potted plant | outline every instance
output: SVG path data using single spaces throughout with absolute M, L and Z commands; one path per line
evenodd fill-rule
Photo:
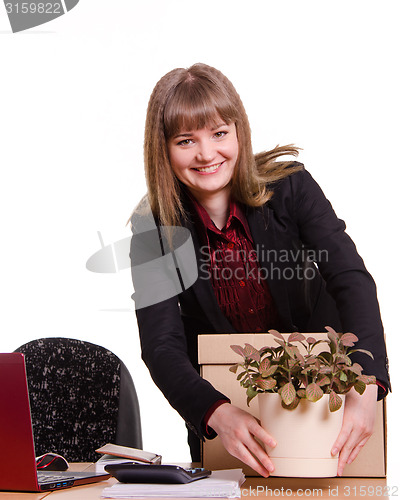
M 243 357 L 243 361 L 230 367 L 230 371 L 237 373 L 240 368 L 237 379 L 246 390 L 248 406 L 253 398 L 258 395 L 261 425 L 276 439 L 277 447 L 266 449 L 275 464 L 274 475 L 298 477 L 325 477 L 336 476 L 338 457 L 331 457 L 330 450 L 340 431 L 344 407 L 343 403 L 345 395 L 353 388 L 360 394 L 364 392 L 366 385 L 376 383 L 375 376 L 362 375 L 362 367 L 357 363 L 353 363 L 349 355 L 355 352 L 362 352 L 372 357 L 371 352 L 361 349 L 353 349 L 358 337 L 351 333 L 339 333 L 327 326 L 327 337 L 318 340 L 312 336 L 306 336 L 297 332 L 285 336 L 274 330 L 270 330 L 277 345 L 264 347 L 258 350 L 248 343 L 243 347 L 232 344 L 233 351 Z

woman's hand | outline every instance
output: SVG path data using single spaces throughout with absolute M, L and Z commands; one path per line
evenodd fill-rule
M 264 477 L 268 477 L 274 469 L 273 463 L 266 452 L 256 440 L 255 437 L 265 444 L 271 447 L 277 446 L 275 440 L 262 428 L 257 420 L 250 414 L 228 403 L 221 405 L 213 412 L 208 421 L 208 425 L 216 431 L 227 451 L 232 455 L 248 465 Z
M 342 428 L 332 448 L 331 454 L 334 456 L 339 452 L 338 476 L 342 476 L 345 465 L 350 463 L 354 460 L 373 432 L 376 413 L 377 393 L 377 386 L 372 384 L 367 386 L 363 395 L 359 395 L 353 388 L 346 395 Z

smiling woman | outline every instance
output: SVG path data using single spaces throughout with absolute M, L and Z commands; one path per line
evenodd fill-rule
M 182 204 L 180 178 L 177 174 L 178 168 L 171 170 L 172 156 L 177 149 L 191 151 L 193 147 L 198 150 L 197 163 L 194 167 L 205 166 L 213 166 L 225 158 L 220 153 L 215 162 L 211 157 L 215 152 L 216 144 L 221 144 L 222 150 L 226 147 L 230 150 L 229 155 L 237 155 L 236 161 L 229 161 L 228 168 L 221 168 L 225 179 L 229 176 L 227 170 L 231 170 L 229 190 L 238 201 L 251 206 L 259 206 L 266 202 L 271 194 L 266 186 L 266 181 L 273 181 L 287 176 L 300 168 L 287 161 L 275 162 L 276 158 L 285 154 L 297 155 L 297 149 L 290 146 L 282 147 L 254 156 L 251 144 L 251 133 L 247 115 L 240 97 L 229 79 L 218 70 L 204 64 L 196 64 L 187 70 L 179 68 L 173 70 L 160 79 L 153 91 L 149 101 L 145 130 L 144 155 L 146 180 L 149 188 L 148 195 L 151 208 L 164 225 L 179 225 L 186 212 Z M 201 131 L 208 136 L 208 140 L 198 137 Z
M 236 127 L 234 123 L 228 124 L 223 123 L 213 127 L 209 126 L 201 129 L 187 132 L 182 131 L 168 141 L 168 152 L 172 169 L 176 176 L 189 190 L 207 211 L 221 230 L 227 221 L 230 195 L 230 184 L 238 156 L 238 142 L 236 132 Z
M 385 344 L 374 282 L 345 229 L 317 184 L 300 162 L 279 160 L 282 155 L 298 155 L 298 150 L 292 146 L 280 147 L 256 155 L 252 152 L 250 128 L 245 110 L 239 96 L 231 83 L 220 71 L 203 64 L 197 64 L 187 69 L 175 69 L 163 77 L 155 87 L 149 101 L 145 130 L 144 157 L 148 194 L 150 224 L 144 224 L 143 203 L 133 215 L 131 253 L 137 317 L 143 357 L 156 384 L 186 422 L 193 462 L 200 460 L 200 439 L 219 437 L 227 451 L 266 477 L 275 468 L 265 449 L 275 445 L 274 437 L 268 434 L 253 416 L 231 404 L 228 398 L 199 376 L 197 358 L 197 337 L 201 333 L 264 332 L 273 329 L 288 332 L 321 332 L 328 323 L 338 331 L 352 331 L 359 339 L 357 348 L 371 351 L 375 359 L 355 358 L 367 375 L 374 375 L 378 382 L 380 399 L 390 388 Z M 343 427 L 332 448 L 333 455 L 339 452 L 338 474 L 342 474 L 345 463 L 354 459 L 372 431 L 376 411 L 377 385 L 369 386 L 362 397 L 351 393 L 346 396 Z M 173 247 L 169 252 L 163 237 L 167 225 L 173 240 L 175 226 L 182 226 L 189 233 L 194 250 L 192 260 L 178 258 Z M 155 263 L 140 282 L 134 264 L 137 255 L 153 256 L 154 262 L 171 256 L 166 272 L 155 272 Z M 167 285 L 176 295 L 158 301 L 156 292 Z M 184 279 L 197 266 L 198 279 L 185 290 Z M 151 244 L 148 238 L 150 227 L 157 236 Z M 152 299 L 141 306 L 140 296 Z

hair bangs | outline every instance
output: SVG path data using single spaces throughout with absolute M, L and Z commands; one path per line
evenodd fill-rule
M 237 120 L 237 111 L 226 94 L 217 88 L 207 87 L 197 80 L 184 82 L 176 88 L 174 93 L 167 102 L 164 111 L 164 128 L 165 136 L 167 140 L 183 131 L 199 130 L 207 126 L 216 127 L 221 124 L 221 119 L 224 123 L 229 124 Z

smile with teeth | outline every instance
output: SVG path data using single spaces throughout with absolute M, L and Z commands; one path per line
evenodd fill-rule
M 210 173 L 214 172 L 221 166 L 223 162 L 213 165 L 204 167 L 202 167 L 195 168 L 193 169 L 201 173 Z

